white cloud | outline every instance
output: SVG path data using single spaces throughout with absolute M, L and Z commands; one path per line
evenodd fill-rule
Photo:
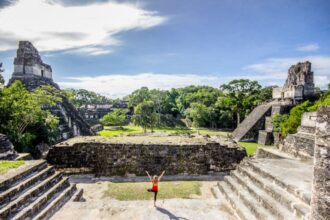
M 135 90 L 145 86 L 151 89 L 155 88 L 167 90 L 173 88 L 177 88 L 192 85 L 208 85 L 218 87 L 224 82 L 225 78 L 217 76 L 209 75 L 181 74 L 172 75 L 166 74 L 144 73 L 132 75 L 107 75 L 92 77 L 71 77 L 66 79 L 72 82 L 59 82 L 59 85 L 63 88 L 68 88 L 85 89 L 99 93 L 105 95 L 112 97 L 122 97 L 129 94 Z
M 249 72 L 252 77 L 257 80 L 265 80 L 263 81 L 272 80 L 280 80 L 284 81 L 286 79 L 288 70 L 290 66 L 295 64 L 298 62 L 310 61 L 312 64 L 312 70 L 314 73 L 314 83 L 318 86 L 322 88 L 326 86 L 330 81 L 330 56 L 309 56 L 305 57 L 283 58 L 272 58 L 268 59 L 261 63 L 249 65 L 242 69 Z
M 112 2 L 106 2 L 74 6 L 69 6 L 65 5 L 59 0 L 16 0 L 9 6 L 0 9 L 0 51 L 16 49 L 18 40 L 31 40 L 40 51 L 56 51 L 72 49 L 76 53 L 87 53 L 93 55 L 105 54 L 112 52 L 107 47 L 121 44 L 116 35 L 129 30 L 150 28 L 161 24 L 165 22 L 166 18 L 157 14 L 157 12 L 147 11 L 140 8 L 135 4 Z
M 298 52 L 299 51 L 303 51 L 306 52 L 315 51 L 319 49 L 319 45 L 316 43 L 310 43 L 312 44 L 308 44 L 303 46 L 297 47 Z

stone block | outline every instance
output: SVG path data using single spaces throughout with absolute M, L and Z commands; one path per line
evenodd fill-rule
M 273 134 L 272 132 L 264 130 L 260 130 L 259 132 L 258 139 L 258 144 L 265 145 L 269 145 L 273 144 L 274 141 Z

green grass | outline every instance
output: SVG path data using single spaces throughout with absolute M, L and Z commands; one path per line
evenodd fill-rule
M 140 182 L 138 183 L 109 183 L 107 191 L 104 193 L 104 197 L 110 197 L 119 200 L 123 201 L 132 200 L 148 200 L 153 198 L 153 193 L 147 192 L 147 189 L 152 187 L 150 182 Z M 190 198 L 190 195 L 194 194 L 201 195 L 200 187 L 202 186 L 202 183 L 198 181 L 173 181 L 169 182 L 159 182 L 159 190 L 157 198 L 161 199 L 180 198 Z
M 208 129 L 200 129 L 180 128 L 157 128 L 153 130 L 156 132 L 176 133 L 180 134 L 181 133 L 195 133 L 199 132 L 200 134 L 207 135 L 205 134 L 212 135 L 218 135 L 227 136 L 228 132 L 221 131 Z M 143 132 L 143 128 L 136 126 L 130 125 L 128 126 L 123 126 L 122 129 L 115 127 L 106 126 L 104 130 L 97 133 L 99 134 L 99 135 L 107 137 L 118 136 L 116 135 L 127 134 L 139 133 Z M 118 129 L 113 129 L 116 128 Z
M 11 161 L 4 160 L 0 161 L 0 174 L 4 174 L 8 172 L 8 170 L 12 169 L 17 168 L 23 165 L 25 162 L 24 160 L 12 161 Z
M 259 147 L 272 147 L 267 145 L 266 146 L 258 144 L 259 143 L 251 142 L 238 142 L 238 144 L 246 149 L 247 156 L 248 154 L 249 156 L 254 154 Z

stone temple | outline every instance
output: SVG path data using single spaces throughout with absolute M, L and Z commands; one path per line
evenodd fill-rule
M 25 86 L 28 90 L 34 89 L 42 85 L 51 85 L 58 89 L 60 87 L 55 83 L 53 82 L 52 73 L 52 69 L 50 65 L 44 63 L 41 58 L 38 51 L 30 42 L 26 41 L 19 41 L 19 47 L 17 50 L 17 55 L 14 61 L 14 71 L 10 80 L 9 85 L 13 83 L 16 80 L 20 80 Z
M 300 62 L 291 66 L 288 71 L 288 76 L 283 87 L 274 88 L 272 94 L 272 99 L 267 102 L 261 104 L 254 109 L 238 126 L 233 133 L 232 136 L 235 141 L 246 140 L 258 140 L 258 144 L 269 145 L 276 141 L 277 138 L 273 131 L 272 118 L 275 114 L 283 114 L 288 113 L 293 106 L 309 99 L 313 99 L 315 95 L 314 82 L 314 74 L 311 70 L 311 63 L 307 61 L 300 64 Z
M 314 93 L 314 79 L 313 81 L 314 75 L 311 69 L 311 62 L 307 61 L 303 63 L 298 63 L 290 67 L 288 71 L 288 76 L 286 81 L 283 87 L 273 88 L 273 99 L 291 99 L 295 101 L 303 100 L 309 98 L 313 97 Z
M 43 85 L 50 85 L 56 88 L 56 89 L 60 89 L 58 85 L 53 81 L 53 76 L 52 69 L 50 65 L 44 63 L 41 58 L 38 51 L 31 42 L 25 41 L 20 41 L 19 46 L 17 50 L 17 55 L 14 61 L 14 71 L 10 80 L 9 81 L 8 86 L 17 80 L 20 80 L 29 91 Z M 62 96 L 62 102 L 57 104 L 56 106 L 51 109 L 52 113 L 59 118 L 59 126 L 60 134 L 57 141 L 65 140 L 72 137 L 76 136 L 85 135 L 93 135 L 94 133 L 89 126 L 78 113 L 72 104 L 70 104 L 66 97 Z

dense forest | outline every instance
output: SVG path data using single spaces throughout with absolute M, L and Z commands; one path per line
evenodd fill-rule
M 221 85 L 217 88 L 206 86 L 190 86 L 168 90 L 150 89 L 143 87 L 123 98 L 128 104 L 128 109 L 117 109 L 107 114 L 99 121 L 104 124 L 124 125 L 131 122 L 141 127 L 145 130 L 154 128 L 171 127 L 219 128 L 234 129 L 258 104 L 271 99 L 273 86 L 263 87 L 256 81 L 245 79 L 240 79 Z M 11 86 L 0 89 L 0 132 L 8 135 L 13 142 L 18 151 L 33 151 L 33 146 L 43 141 L 52 145 L 56 140 L 58 120 L 49 110 L 60 101 L 64 94 L 76 108 L 86 104 L 114 104 L 120 102 L 120 99 L 111 99 L 91 91 L 70 89 L 64 90 L 57 90 L 49 86 L 42 86 L 31 92 L 27 91 L 20 81 L 16 81 Z M 315 111 L 319 105 L 330 105 L 330 96 L 329 92 L 321 94 L 320 100 L 314 102 L 307 101 L 292 109 L 289 115 L 279 116 L 273 119 L 277 130 L 285 134 L 295 132 L 300 122 L 302 113 L 306 111 Z

